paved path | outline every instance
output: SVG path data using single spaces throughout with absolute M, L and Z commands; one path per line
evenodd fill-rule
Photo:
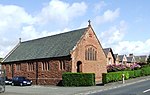
M 66 87 L 50 86 L 27 86 L 23 87 L 17 86 L 6 86 L 6 90 L 5 93 L 0 93 L 0 95 L 86 95 L 95 93 L 103 91 L 110 89 L 112 89 L 124 86 L 133 84 L 138 82 L 142 82 L 148 80 L 150 80 L 150 76 L 145 76 L 147 77 L 143 77 L 127 80 L 125 81 L 125 85 L 124 83 L 123 85 L 121 81 L 113 83 L 111 83 L 104 85 L 91 86 L 87 87 Z

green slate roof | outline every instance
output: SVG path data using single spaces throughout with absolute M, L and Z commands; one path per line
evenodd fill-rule
M 87 28 L 83 28 L 81 29 L 75 30 L 64 33 L 59 34 L 51 36 L 41 38 L 33 40 L 22 42 L 20 44 L 8 57 L 7 56 L 3 62 L 8 62 L 21 61 L 26 60 L 39 59 L 48 58 L 59 57 L 66 56 L 70 55 L 70 52 L 74 47 L 80 39 L 82 35 L 83 35 Z

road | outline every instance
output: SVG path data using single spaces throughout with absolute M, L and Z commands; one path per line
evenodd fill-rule
M 150 80 L 146 80 L 148 81 L 142 81 L 144 82 L 137 83 L 130 85 L 118 88 L 110 89 L 112 90 L 107 90 L 95 93 L 91 94 L 88 95 L 150 95 Z
M 110 83 L 106 85 L 89 86 L 87 87 L 69 87 L 51 86 L 41 86 L 37 85 L 27 86 L 19 87 L 21 86 L 13 86 L 7 85 L 4 93 L 0 93 L 0 95 L 118 95 L 116 94 L 123 95 L 133 95 L 138 94 L 138 95 L 142 94 L 145 95 L 150 95 L 150 76 L 144 76 L 146 77 L 141 77 L 133 79 L 128 80 L 124 81 L 127 83 L 123 84 L 122 83 L 121 81 L 119 82 Z M 107 90 L 109 89 L 114 89 L 112 90 Z M 117 89 L 114 88 L 118 87 L 117 88 Z M 100 93 L 95 93 L 98 92 Z M 95 94 L 90 94 L 93 93 Z M 127 85 L 129 86 L 126 86 Z

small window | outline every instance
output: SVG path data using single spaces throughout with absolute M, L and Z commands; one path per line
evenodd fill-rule
M 50 63 L 46 61 L 47 62 L 42 62 L 42 71 L 49 71 L 50 69 Z
M 111 58 L 108 58 L 108 63 L 111 64 L 112 64 L 111 61 L 112 61 Z
M 13 65 L 9 64 L 9 72 L 13 71 L 12 70 L 12 66 Z
M 29 62 L 27 65 L 27 70 L 30 71 L 34 71 L 34 63 L 33 62 Z
M 61 60 L 59 62 L 59 69 L 61 70 L 65 70 L 65 61 Z
M 21 64 L 19 63 L 20 64 L 16 64 L 16 71 L 21 71 Z

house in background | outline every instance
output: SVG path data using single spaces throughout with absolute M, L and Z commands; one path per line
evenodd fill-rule
M 115 63 L 115 57 L 111 48 L 104 48 L 103 50 L 106 56 L 107 60 L 107 65 L 111 65 Z
M 147 61 L 148 56 L 146 55 L 142 55 L 140 56 L 135 56 L 136 63 L 140 64 L 144 64 L 148 62 Z
M 107 72 L 106 65 L 107 67 L 106 61 L 106 57 L 103 50 L 102 46 L 94 32 L 94 31 L 89 22 L 89 23 L 88 27 L 71 31 L 51 36 L 41 38 L 27 41 L 18 43 L 18 44 L 4 59 L 2 63 L 3 69 L 6 69 L 6 74 L 8 78 L 12 78 L 14 76 L 24 76 L 32 80 L 33 84 L 42 85 L 57 85 L 62 79 L 62 73 L 67 72 L 74 72 L 91 73 L 95 73 L 96 81 L 101 81 L 102 77 L 102 73 L 106 73 Z
M 127 65 L 129 66 L 136 63 L 136 62 L 135 58 L 133 54 L 129 54 L 129 56 L 127 58 Z
M 126 64 L 127 63 L 127 59 L 126 55 L 118 55 L 119 60 L 119 64 Z

